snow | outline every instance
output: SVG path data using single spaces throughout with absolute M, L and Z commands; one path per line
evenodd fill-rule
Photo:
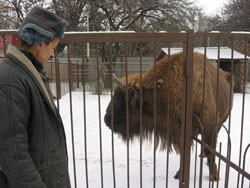
M 15 29 L 0 29 L 0 32 L 17 32 L 17 30 Z
M 103 187 L 109 188 L 114 186 L 112 159 L 112 137 L 111 130 L 107 128 L 103 121 L 105 110 L 111 97 L 110 95 L 100 95 L 101 116 L 99 120 L 98 101 L 98 95 L 93 95 L 86 92 L 86 112 L 87 156 L 88 178 L 88 187 L 95 188 L 101 187 L 101 168 L 100 145 L 100 129 L 101 127 L 102 150 L 103 178 Z M 75 154 L 76 162 L 76 177 L 77 187 L 86 187 L 86 180 L 84 134 L 84 122 L 83 99 L 83 93 L 79 91 L 72 93 L 72 119 L 73 125 L 71 129 L 70 104 L 70 94 L 65 95 L 60 101 L 60 111 L 65 127 L 67 139 L 69 158 L 69 164 L 72 187 L 74 187 L 74 174 L 72 148 L 72 131 L 73 129 Z M 179 167 L 179 156 L 172 152 L 169 157 L 168 181 L 166 182 L 166 171 L 167 151 L 156 151 L 156 188 L 166 187 L 167 182 L 170 188 L 178 187 L 179 181 L 173 178 Z M 242 106 L 243 94 L 234 94 L 234 102 L 231 119 L 231 140 L 232 146 L 231 159 L 233 163 L 238 164 L 239 162 L 240 136 L 242 116 Z M 114 152 L 115 174 L 115 182 L 117 188 L 123 188 L 127 187 L 127 143 L 125 143 L 116 135 L 114 135 Z M 154 168 L 153 151 L 153 145 L 145 141 L 142 145 L 142 180 L 144 188 L 149 188 L 153 187 L 153 172 Z M 136 188 L 140 187 L 140 144 L 139 140 L 134 140 L 129 146 L 130 188 Z M 245 101 L 244 126 L 243 143 L 242 145 L 243 153 L 250 141 L 249 137 L 250 133 L 250 107 L 250 94 L 245 94 Z M 226 152 L 227 136 L 226 131 L 222 129 L 219 134 L 217 148 L 217 152 L 221 141 L 222 144 L 222 154 L 226 157 Z M 190 187 L 193 187 L 194 181 L 195 153 L 195 148 L 193 146 L 191 158 Z M 203 159 L 203 178 L 202 187 L 208 187 L 209 182 L 208 169 L 206 164 L 207 160 Z M 229 187 L 236 187 L 238 173 L 230 167 Z M 224 187 L 225 173 L 225 163 L 221 161 L 219 187 Z M 197 158 L 197 163 L 196 186 L 198 187 L 199 183 L 200 161 L 200 157 Z M 246 165 L 247 172 L 250 173 L 250 151 L 248 151 Z M 244 188 L 249 188 L 249 180 L 244 180 Z M 198 156 L 200 152 L 200 147 L 198 146 Z M 225 127 L 229 124 L 227 120 Z M 242 167 L 243 161 L 240 162 Z
M 243 34 L 250 34 L 250 32 L 244 31 L 233 31 L 230 33 Z

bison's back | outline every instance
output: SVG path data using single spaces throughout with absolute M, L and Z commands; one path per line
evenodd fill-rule
M 230 88 L 231 80 L 231 74 L 219 68 L 219 76 L 217 76 L 218 69 L 215 61 L 207 59 L 205 63 L 203 54 L 198 53 L 194 53 L 193 74 L 193 112 L 196 119 L 194 119 L 194 129 L 201 128 L 198 124 L 197 117 L 203 122 L 203 110 L 204 108 L 205 127 L 213 127 L 217 124 L 223 123 L 227 118 L 231 109 L 232 105 L 233 93 L 229 91 L 234 87 L 233 81 Z M 166 56 L 157 62 L 156 67 L 156 79 L 157 83 L 164 83 L 161 85 L 157 85 L 160 95 L 157 96 L 159 103 L 158 107 L 162 106 L 162 108 L 158 108 L 161 112 L 165 110 L 167 105 L 167 97 L 170 97 L 170 113 L 173 113 L 172 117 L 181 119 L 181 108 L 183 80 L 183 52 L 178 54 L 172 55 L 170 57 Z M 143 84 L 146 89 L 154 89 L 154 66 L 152 66 L 143 78 Z M 204 64 L 206 66 L 205 70 L 206 70 L 204 75 Z M 205 92 L 203 97 L 203 87 Z M 204 77 L 205 75 L 205 85 L 204 82 Z M 217 77 L 219 78 L 217 83 Z M 204 106 L 202 105 L 204 100 Z

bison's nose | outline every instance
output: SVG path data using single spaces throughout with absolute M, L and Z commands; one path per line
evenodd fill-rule
M 104 119 L 104 123 L 105 121 L 106 126 L 111 127 L 111 116 L 110 115 L 106 113 Z

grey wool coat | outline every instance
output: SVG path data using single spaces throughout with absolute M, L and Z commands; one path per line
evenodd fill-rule
M 0 65 L 0 188 L 70 188 L 70 183 L 68 171 L 66 143 L 64 128 L 58 111 L 49 95 L 45 85 L 39 74 L 31 62 L 23 53 L 13 46 L 9 46 L 5 60 Z

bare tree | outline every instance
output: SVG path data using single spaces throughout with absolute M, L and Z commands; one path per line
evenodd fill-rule
M 52 0 L 50 8 L 55 11 L 56 14 L 61 17 L 68 21 L 69 24 L 67 28 L 68 31 L 79 31 L 81 24 L 83 24 L 86 20 L 86 11 L 85 13 L 86 5 L 86 1 L 84 0 Z
M 88 0 L 88 4 L 90 8 L 88 10 L 90 13 L 90 28 L 101 30 L 101 29 L 111 31 L 134 31 L 138 32 L 153 31 L 159 31 L 163 30 L 168 31 L 175 31 L 186 30 L 191 27 L 194 21 L 194 13 L 197 9 L 193 2 L 185 0 L 141 0 L 137 1 L 131 0 L 96 0 L 94 1 Z M 112 60 L 115 61 L 119 53 L 120 47 L 118 44 L 113 44 L 113 55 Z M 137 43 L 131 51 L 131 55 L 137 50 Z M 102 52 L 102 54 L 107 54 L 106 52 Z M 106 59 L 110 59 L 108 56 Z
M 89 8 L 91 21 L 90 24 L 90 28 L 96 28 L 111 31 L 128 31 L 145 32 L 152 31 L 152 32 L 164 30 L 167 31 L 175 31 L 186 30 L 189 28 L 193 28 L 193 22 L 195 22 L 194 16 L 197 14 L 197 8 L 192 1 L 182 0 L 141 0 L 137 1 L 131 0 L 97 0 L 93 1 L 89 0 L 88 2 L 90 9 Z M 114 48 L 112 60 L 116 61 L 120 48 L 117 44 L 113 44 Z M 137 48 L 138 44 L 136 44 L 131 51 L 130 54 L 134 54 Z M 104 51 L 103 54 L 107 54 Z
M 0 24 L 0 29 L 10 29 L 14 27 L 14 25 L 12 21 L 10 11 L 9 12 L 10 8 L 6 2 L 4 1 L 0 1 L 0 8 L 1 6 L 0 15 L 0 20 L 1 26 Z
M 60 17 L 68 21 L 67 31 L 81 31 L 84 24 L 85 24 L 86 20 L 86 1 L 84 0 L 52 0 L 49 7 L 48 8 L 53 11 Z M 81 51 L 79 45 L 80 44 L 70 44 L 70 46 L 69 53 L 73 56 L 79 56 Z M 60 52 L 65 48 L 65 44 L 60 44 L 57 49 L 59 53 Z
M 46 0 L 6 0 L 4 1 L 0 1 L 1 8 L 0 13 L 1 26 L 0 27 L 6 29 L 17 29 L 30 9 L 32 8 L 30 7 L 36 6 L 47 7 L 48 5 Z
M 223 18 L 222 22 L 220 26 L 220 30 L 227 31 L 249 31 L 250 29 L 250 16 L 249 18 L 250 12 L 250 1 L 248 0 L 230 0 L 232 1 L 228 1 L 228 3 L 224 5 L 224 8 L 222 12 L 222 18 Z
M 108 23 L 109 28 L 108 29 L 112 31 L 128 30 L 132 28 L 136 31 L 145 31 L 146 28 L 151 28 L 147 25 L 151 25 L 153 21 L 157 20 L 158 22 L 165 23 L 174 23 L 181 26 L 186 27 L 188 22 L 191 18 L 191 15 L 189 13 L 192 8 L 193 4 L 192 2 L 184 0 L 142 0 L 138 1 L 130 0 L 98 0 L 94 1 L 89 1 L 90 6 L 96 6 L 102 11 L 105 16 L 103 22 L 104 23 Z
M 30 9 L 34 6 L 38 6 L 45 7 L 43 6 L 47 5 L 46 0 L 6 0 L 6 4 L 7 2 L 10 8 L 11 6 L 12 11 L 14 11 L 15 12 L 19 22 L 22 22 L 24 18 Z
M 250 1 L 248 0 L 231 0 L 224 4 L 223 10 L 222 8 L 221 16 L 217 16 L 217 18 L 210 19 L 211 23 L 213 23 L 209 25 L 213 25 L 213 30 L 216 30 L 224 32 L 239 31 L 241 32 L 244 31 L 250 32 L 250 16 L 249 18 L 250 12 Z M 243 53 L 245 52 L 245 39 L 243 38 L 234 38 L 234 49 Z M 232 41 L 228 41 L 230 48 L 233 44 Z M 250 55 L 250 47 L 248 47 L 248 54 L 246 55 Z M 248 46 L 250 46 L 249 43 Z
M 98 31 L 102 29 L 108 31 L 125 31 L 146 32 L 150 31 L 152 32 L 164 30 L 167 31 L 176 31 L 185 30 L 189 28 L 194 20 L 193 15 L 195 8 L 194 4 L 190 1 L 184 0 L 141 0 L 137 1 L 131 0 L 97 0 L 93 1 L 89 0 L 88 2 L 90 17 L 90 28 L 98 28 Z M 101 53 L 104 61 L 107 62 L 111 61 L 116 62 L 118 57 L 122 54 L 122 44 L 115 43 L 113 44 L 102 44 Z M 130 45 L 129 51 L 129 55 L 135 54 L 138 50 L 139 43 L 135 43 L 132 45 Z M 110 63 L 106 63 L 106 69 L 107 73 L 110 73 Z M 106 80 L 109 84 L 109 76 L 103 80 Z M 115 64 L 114 62 L 112 69 L 115 72 Z M 112 53 L 110 53 L 110 48 L 111 46 Z M 139 44 L 143 46 L 145 44 Z

